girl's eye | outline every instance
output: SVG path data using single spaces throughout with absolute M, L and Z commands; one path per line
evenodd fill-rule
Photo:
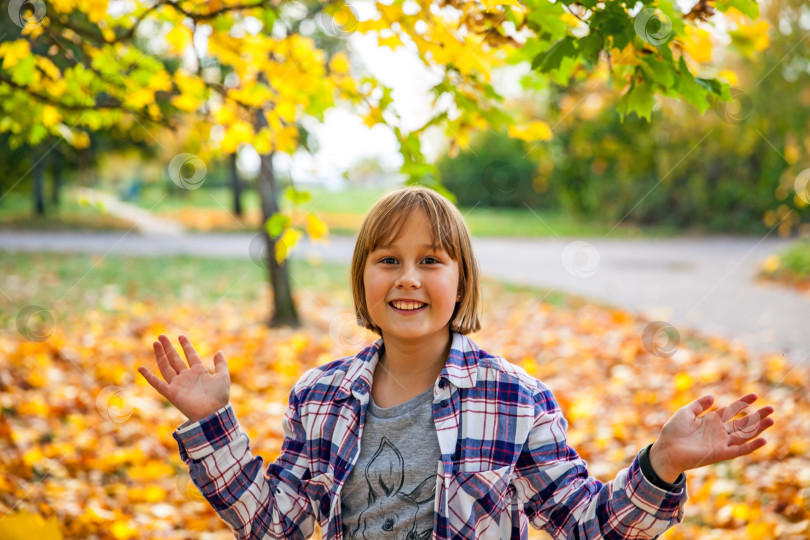
M 395 264 L 397 260 L 393 257 L 385 257 L 380 260 L 381 263 L 386 264 Z M 428 264 L 435 264 L 440 261 L 434 257 L 429 256 L 422 259 Z

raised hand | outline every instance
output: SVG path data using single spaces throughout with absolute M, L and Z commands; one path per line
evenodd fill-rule
M 765 438 L 754 438 L 775 423 L 773 419 L 768 417 L 775 409 L 771 406 L 765 406 L 738 419 L 731 420 L 741 411 L 757 400 L 757 394 L 751 393 L 743 396 L 729 405 L 701 416 L 714 402 L 713 395 L 706 395 L 679 409 L 665 424 L 658 439 L 650 450 L 650 460 L 656 473 L 666 481 L 673 482 L 681 472 L 748 454 L 766 444 Z
M 229 403 L 230 378 L 226 360 L 223 353 L 219 351 L 214 355 L 215 373 L 211 374 L 202 363 L 194 347 L 185 335 L 180 335 L 178 339 L 188 360 L 188 366 L 175 349 L 167 336 L 161 334 L 153 346 L 158 366 L 165 382 L 142 366 L 137 369 L 151 386 L 193 422 L 202 419 Z

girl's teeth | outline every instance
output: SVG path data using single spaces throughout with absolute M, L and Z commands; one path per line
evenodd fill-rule
M 412 303 L 393 303 L 394 307 L 398 309 L 405 310 L 412 310 L 417 309 L 423 307 L 424 304 Z

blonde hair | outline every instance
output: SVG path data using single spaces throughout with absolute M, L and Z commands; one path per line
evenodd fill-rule
M 388 192 L 373 205 L 361 224 L 354 250 L 351 269 L 351 286 L 358 323 L 380 335 L 382 330 L 372 321 L 366 302 L 364 279 L 364 272 L 367 259 L 370 253 L 398 236 L 409 216 L 421 210 L 429 223 L 433 243 L 442 247 L 459 266 L 459 294 L 462 298 L 457 303 L 451 319 L 450 331 L 466 334 L 480 330 L 481 326 L 478 316 L 478 307 L 480 303 L 480 272 L 472 247 L 469 231 L 460 212 L 449 200 L 433 190 L 419 186 L 407 186 Z

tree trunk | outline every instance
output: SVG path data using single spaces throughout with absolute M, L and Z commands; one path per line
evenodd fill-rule
M 51 185 L 52 189 L 51 194 L 51 202 L 54 207 L 58 207 L 60 203 L 60 199 L 62 183 L 62 179 L 60 174 L 58 168 L 52 166 L 51 171 L 52 181 Z
M 241 192 L 241 184 L 238 173 L 236 161 L 237 161 L 237 155 L 235 152 L 229 155 L 231 174 L 231 184 L 233 196 L 233 213 L 237 216 L 242 217 Z
M 34 208 L 35 214 L 41 216 L 45 214 L 44 204 L 43 181 L 43 164 L 41 158 L 34 166 L 33 176 L 34 182 L 33 186 Z
M 291 294 L 291 290 L 286 259 L 279 264 L 275 257 L 277 241 L 269 235 L 263 224 L 279 211 L 277 200 L 277 185 L 272 166 L 273 153 L 260 155 L 261 165 L 260 171 L 257 181 L 261 201 L 263 218 L 261 230 L 266 239 L 267 253 L 266 258 L 270 281 L 273 292 L 274 311 L 267 324 L 271 327 L 289 326 L 296 327 L 301 326 L 298 318 Z

